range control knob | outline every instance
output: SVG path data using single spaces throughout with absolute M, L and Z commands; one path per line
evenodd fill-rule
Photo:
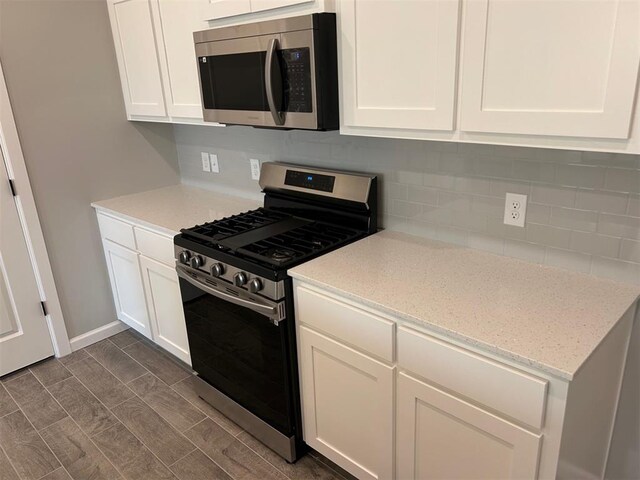
M 248 275 L 244 272 L 239 272 L 234 275 L 234 284 L 239 287 L 244 285 L 246 284 L 248 280 Z
M 189 264 L 189 261 L 191 257 L 191 253 L 187 250 L 183 250 L 179 255 L 179 259 L 180 263 L 185 264 Z
M 248 289 L 251 293 L 256 293 L 261 290 L 262 290 L 263 286 L 263 285 L 260 279 L 256 278 L 254 278 L 249 282 Z
M 224 274 L 225 270 L 225 268 L 223 264 L 219 263 L 215 263 L 211 268 L 211 272 L 212 276 L 217 277 L 219 277 Z
M 203 257 L 199 255 L 196 255 L 190 260 L 190 264 L 192 268 L 198 268 L 202 267 L 205 263 L 205 261 Z

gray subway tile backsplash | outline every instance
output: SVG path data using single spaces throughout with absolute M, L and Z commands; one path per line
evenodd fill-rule
M 275 131 L 238 127 L 223 128 L 175 125 L 174 130 L 183 182 L 224 192 L 256 197 L 260 188 L 250 177 L 249 159 L 278 160 L 313 166 L 361 171 L 377 174 L 380 179 L 380 223 L 382 227 L 534 262 L 587 273 L 616 280 L 640 284 L 640 155 L 632 155 L 502 146 L 343 136 L 336 132 Z M 525 228 L 503 225 L 504 196 L 507 192 L 529 194 Z M 220 174 L 202 173 L 200 155 L 202 151 L 219 154 Z

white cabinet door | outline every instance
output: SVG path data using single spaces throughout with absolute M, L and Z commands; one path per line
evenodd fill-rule
M 360 479 L 393 479 L 393 378 L 395 369 L 300 325 L 299 330 L 299 356 L 304 426 L 304 439 L 306 443 Z
M 255 12 L 273 9 L 283 7 L 300 4 L 313 2 L 315 0 L 250 0 L 251 6 L 251 11 Z
M 141 255 L 140 260 L 149 316 L 152 328 L 154 341 L 163 348 L 190 365 L 191 363 L 187 338 L 186 326 L 178 280 L 175 269 Z
M 458 46 L 459 0 L 341 0 L 338 4 L 340 23 L 340 45 L 343 124 L 349 127 L 373 127 L 427 130 L 453 130 Z
M 202 109 L 196 57 L 194 46 L 193 32 L 208 29 L 208 23 L 203 20 L 203 11 L 209 3 L 208 0 L 153 0 L 154 8 L 158 9 L 159 24 L 160 28 L 157 32 L 159 49 L 166 59 L 165 86 L 165 95 L 168 113 L 172 117 L 188 118 L 202 120 Z
M 445 392 L 412 378 L 404 373 L 399 373 L 397 385 L 397 475 L 400 479 L 473 479 L 477 480 L 512 479 L 536 479 L 541 437 Z
M 104 250 L 118 319 L 122 321 L 147 337 L 152 338 L 147 311 L 143 285 L 137 253 L 103 238 Z
M 252 12 L 251 11 L 251 4 L 250 0 L 207 0 L 209 4 L 205 10 L 204 13 L 203 19 L 208 20 L 214 20 L 233 16 Z
M 134 116 L 166 117 L 167 113 L 165 107 L 158 52 L 156 46 L 153 16 L 150 0 L 108 0 L 108 7 L 122 86 L 126 109 L 129 117 Z
M 598 0 L 586 1 L 564 0 L 547 1 L 533 0 L 474 0 L 465 3 L 461 85 L 461 129 L 466 131 L 610 138 L 628 138 L 640 56 L 640 3 L 636 0 Z

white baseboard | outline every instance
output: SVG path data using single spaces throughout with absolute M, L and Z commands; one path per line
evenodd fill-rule
M 85 333 L 77 336 L 70 339 L 71 349 L 74 351 L 81 349 L 118 333 L 127 329 L 127 325 L 120 321 L 117 320 L 108 324 Z

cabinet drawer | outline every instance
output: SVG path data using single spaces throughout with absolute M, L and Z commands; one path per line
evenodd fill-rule
M 171 266 L 175 265 L 173 238 L 152 232 L 148 230 L 138 227 L 134 227 L 138 250 L 141 254 Z
M 439 340 L 427 335 L 401 326 L 398 330 L 398 363 L 400 367 L 421 376 L 426 379 L 458 393 L 474 401 L 536 428 L 542 428 L 546 399 L 547 381 L 527 374 Z
M 136 246 L 133 229 L 132 225 L 116 219 L 113 217 L 98 213 L 97 216 L 100 230 L 102 238 L 110 240 L 113 242 L 134 250 L 136 250 Z
M 394 361 L 394 322 L 392 322 L 313 291 L 301 286 L 297 286 L 295 302 L 298 314 L 298 321 L 334 336 L 343 341 L 386 360 L 390 362 Z

